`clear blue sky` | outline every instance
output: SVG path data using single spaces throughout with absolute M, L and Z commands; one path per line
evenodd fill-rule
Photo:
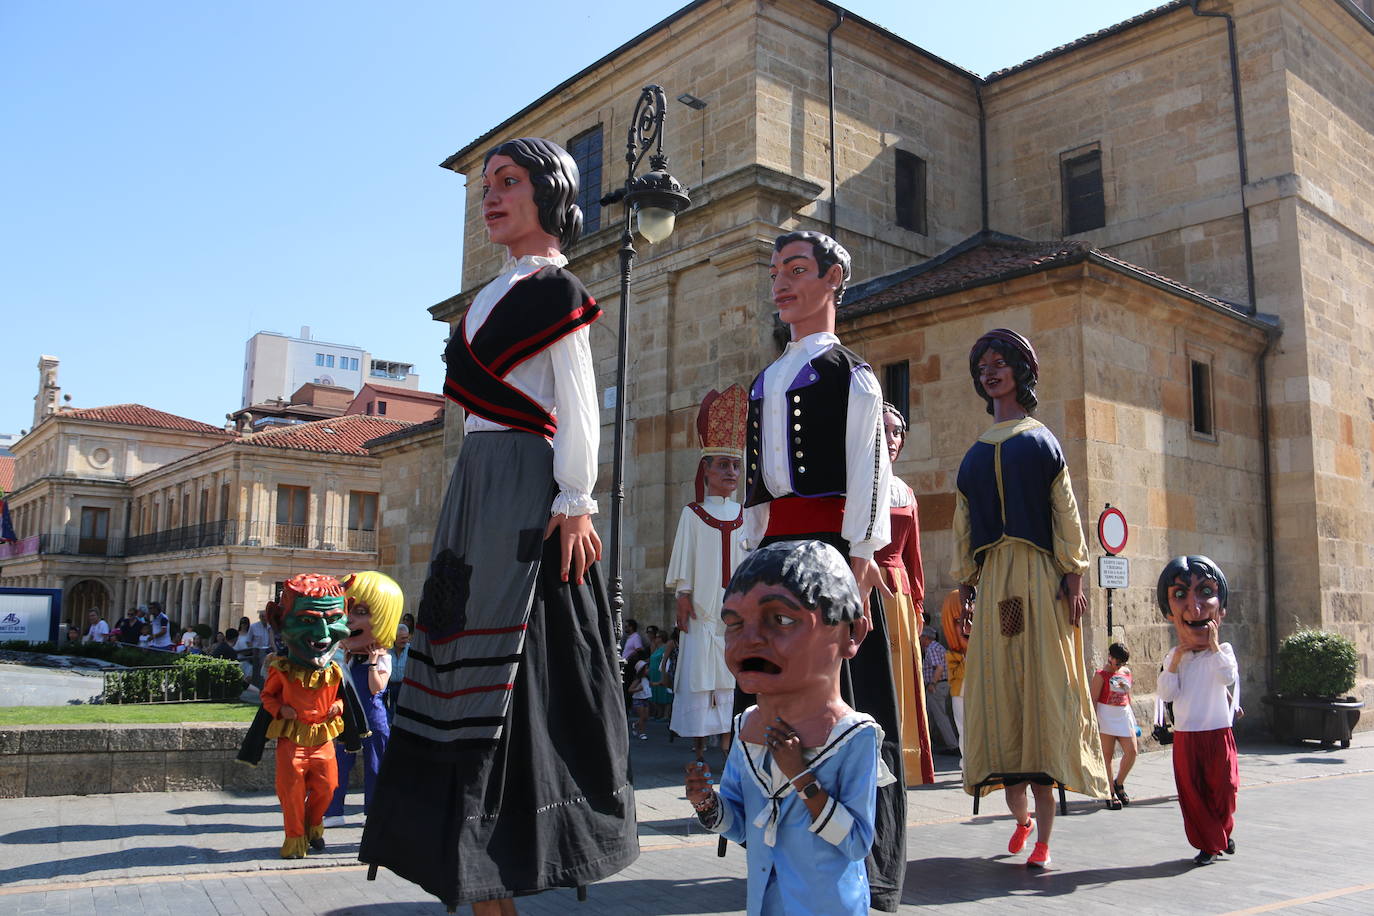
M 426 390 L 439 390 L 444 327 L 429 318 L 426 307 L 459 291 L 463 179 L 437 167 L 440 161 L 576 72 L 685 4 L 676 0 L 603 0 L 581 5 L 534 0 L 508 5 L 467 1 L 269 0 L 0 0 L 0 338 L 3 342 L 0 434 L 30 428 L 40 353 L 61 359 L 60 383 L 79 408 L 133 401 L 217 425 L 239 405 L 245 340 L 260 329 L 295 333 L 308 324 L 317 339 L 366 347 L 377 357 L 415 362 Z M 1151 0 L 851 0 L 845 7 L 965 69 L 985 75 L 1149 9 Z M 524 62 L 517 73 L 508 68 L 514 48 Z

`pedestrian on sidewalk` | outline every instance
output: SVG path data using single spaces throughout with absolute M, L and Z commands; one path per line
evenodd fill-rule
M 922 630 L 920 641 L 925 691 L 925 705 L 930 724 L 938 732 L 943 743 L 936 751 L 942 753 L 958 753 L 958 738 L 948 710 L 950 696 L 945 649 L 937 640 L 937 631 L 933 625 Z
M 1176 785 L 1188 842 L 1199 851 L 1193 862 L 1199 866 L 1210 865 L 1221 853 L 1234 854 L 1236 846 L 1231 838 L 1239 784 L 1237 753 L 1232 728 L 1239 697 L 1238 664 L 1231 644 L 1219 642 L 1219 627 L 1226 614 L 1228 587 L 1224 572 L 1206 556 L 1179 556 L 1167 563 L 1157 583 L 1157 601 L 1165 617 L 1173 624 L 1178 643 L 1165 657 L 1158 684 L 1159 698 L 1173 704 L 1174 725 L 1173 760 Z
M 1112 788 L 1112 797 L 1105 801 L 1107 809 L 1118 810 L 1131 803 L 1124 784 L 1137 758 L 1137 725 L 1131 705 L 1132 674 L 1127 664 L 1130 654 L 1122 643 L 1112 643 L 1108 650 L 1108 661 L 1093 676 L 1090 691 L 1095 698 L 1095 705 L 1108 781 Z M 1119 744 L 1122 750 L 1122 759 L 1119 770 L 1113 778 L 1115 747 Z

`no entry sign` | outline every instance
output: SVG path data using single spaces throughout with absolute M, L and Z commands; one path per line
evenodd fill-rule
M 1129 530 L 1125 516 L 1119 509 L 1113 508 L 1109 504 L 1099 517 L 1098 524 L 1098 535 L 1100 544 L 1107 553 L 1114 556 L 1120 553 L 1124 548 L 1128 540 Z

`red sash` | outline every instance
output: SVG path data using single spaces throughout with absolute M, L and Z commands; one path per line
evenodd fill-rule
M 721 538 L 722 576 L 721 580 L 722 588 L 728 585 L 733 571 L 731 565 L 731 533 L 743 525 L 743 512 L 742 508 L 736 519 L 729 521 L 717 519 L 704 509 L 703 505 L 693 501 L 689 507 L 705 524 L 719 532 Z
M 845 503 L 843 496 L 817 497 L 786 496 L 774 499 L 768 504 L 770 508 L 768 525 L 765 536 L 791 537 L 801 535 L 824 533 L 840 534 L 842 528 Z

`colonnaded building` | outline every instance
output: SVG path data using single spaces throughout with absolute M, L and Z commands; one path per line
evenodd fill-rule
M 1371 0 L 1206 0 L 1172 3 L 983 78 L 824 0 L 698 0 L 586 67 L 442 162 L 468 182 L 461 292 L 430 309 L 435 319 L 454 324 L 504 258 L 485 238 L 478 197 L 483 153 L 508 136 L 544 136 L 564 144 L 581 164 L 587 233 L 567 254 L 607 315 L 591 330 L 602 389 L 613 387 L 621 209 L 601 209 L 598 199 L 624 182 L 623 141 L 642 85 L 662 84 L 671 98 L 664 148 L 694 200 L 671 237 L 655 247 L 639 241 L 631 304 L 626 552 L 628 610 L 643 621 L 670 620 L 662 579 L 679 508 L 692 497 L 696 407 L 707 390 L 747 382 L 780 351 L 767 268 L 774 236 L 799 227 L 830 232 L 854 254 L 856 275 L 840 315 L 840 337 L 870 360 L 891 399 L 908 410 L 912 435 L 896 469 L 917 491 L 931 605 L 948 588 L 955 472 L 963 452 L 989 421 L 968 377 L 967 349 L 983 330 L 1002 325 L 1027 333 L 1042 356 L 1041 417 L 1064 442 L 1093 555 L 1095 519 L 1108 502 L 1129 521 L 1130 587 L 1115 591 L 1114 622 L 1140 659 L 1160 658 L 1170 638 L 1156 611 L 1153 583 L 1165 557 L 1198 551 L 1218 559 L 1233 583 L 1226 635 L 1238 648 L 1250 698 L 1265 690 L 1275 641 L 1301 624 L 1336 629 L 1357 640 L 1367 680 L 1374 647 L 1374 347 L 1374 20 Z M 397 433 L 388 446 L 411 470 L 395 488 L 383 472 L 382 511 L 400 526 L 382 562 L 404 577 L 421 578 L 443 471 L 461 438 L 459 412 L 450 410 L 446 427 Z M 1107 645 L 1104 593 L 1093 576 L 1089 648 L 1099 658 Z M 600 487 L 606 524 L 613 410 L 604 409 Z M 1142 663 L 1142 693 L 1153 689 L 1153 664 Z

